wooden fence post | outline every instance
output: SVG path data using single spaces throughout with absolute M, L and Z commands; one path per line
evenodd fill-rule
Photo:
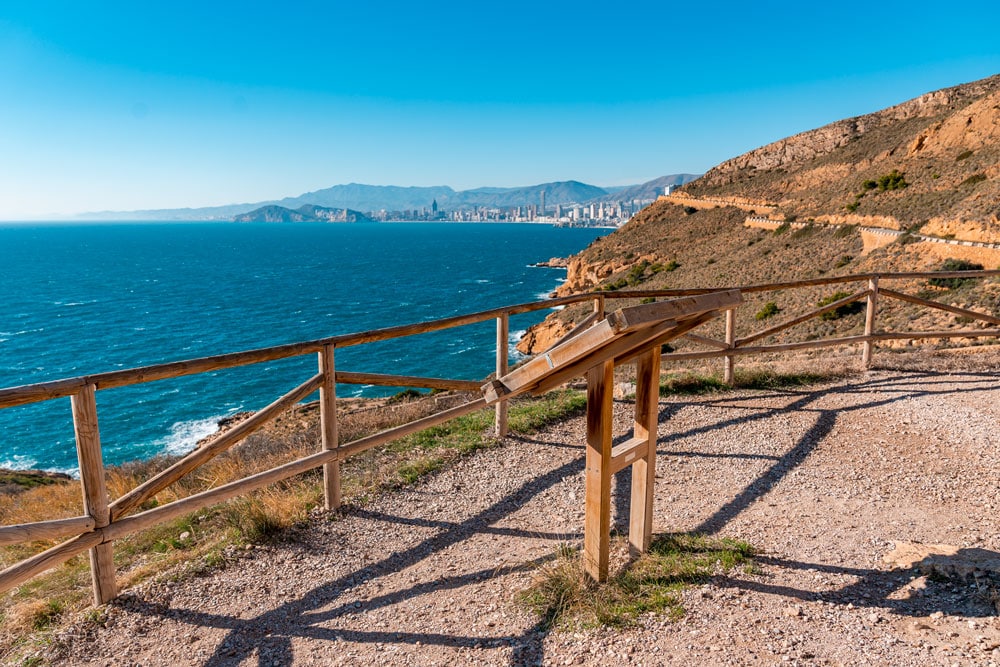
M 506 312 L 497 317 L 496 348 L 496 375 L 498 379 L 508 373 L 509 317 Z M 508 434 L 508 401 L 500 400 L 495 407 L 495 424 L 497 437 L 502 438 Z
M 632 476 L 629 537 L 629 551 L 634 556 L 647 552 L 651 542 L 658 424 L 658 410 L 661 346 L 654 346 L 651 350 L 641 355 L 637 360 L 636 377 L 636 399 L 633 437 L 637 440 L 642 439 L 646 441 L 645 454 L 632 464 Z
M 870 337 L 874 332 L 878 297 L 879 281 L 877 275 L 869 279 L 865 325 L 865 336 Z M 863 343 L 863 349 L 862 364 L 865 369 L 870 368 L 874 349 L 874 345 L 872 340 L 868 339 Z
M 605 581 L 608 575 L 610 534 L 610 514 L 611 500 L 610 493 L 613 407 L 613 382 L 614 360 L 608 360 L 587 371 L 587 442 L 585 470 L 585 506 L 584 561 L 585 570 L 595 581 Z
M 87 384 L 71 397 L 71 404 L 83 496 L 84 512 L 94 519 L 96 530 L 108 526 L 110 522 L 110 510 L 103 463 L 97 415 L 95 384 Z M 112 543 L 103 543 L 90 548 L 90 559 L 95 605 L 102 605 L 117 597 Z
M 335 389 L 336 383 L 335 360 L 335 345 L 327 344 L 319 353 L 319 369 L 323 376 L 323 381 L 320 387 L 320 413 L 322 437 L 321 448 L 325 451 L 337 448 L 339 439 Z M 333 461 L 323 465 L 324 493 L 324 502 L 326 510 L 337 510 L 341 503 L 340 461 Z
M 736 331 L 735 320 L 735 309 L 729 309 L 725 311 L 725 343 L 729 349 L 735 348 L 735 335 Z M 728 385 L 734 385 L 734 367 L 735 357 L 731 355 L 724 356 L 724 382 Z
M 597 313 L 597 321 L 604 319 L 605 315 L 605 299 L 603 295 L 598 295 L 594 300 L 593 308 L 593 312 Z

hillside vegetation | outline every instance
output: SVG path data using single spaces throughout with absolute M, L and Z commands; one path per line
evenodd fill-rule
M 720 164 L 681 189 L 683 195 L 706 201 L 704 206 L 683 206 L 664 199 L 653 204 L 611 235 L 597 240 L 569 261 L 567 281 L 559 290 L 560 295 L 592 290 L 650 289 L 733 286 L 879 271 L 934 271 L 951 259 L 992 269 L 1000 267 L 1000 250 L 920 242 L 913 234 L 1000 244 L 1000 75 L 984 80 L 928 94 L 882 111 L 841 121 L 770 144 Z M 834 293 L 829 287 L 746 296 L 751 305 L 741 310 L 773 322 L 810 309 Z M 956 290 L 917 281 L 892 287 L 983 312 L 1000 313 L 1000 286 L 994 280 L 976 291 L 966 284 Z M 878 317 L 885 328 L 968 325 L 945 313 L 919 314 L 914 307 L 884 301 Z M 519 347 L 525 352 L 543 350 L 587 310 L 581 306 L 557 313 L 530 331 Z M 807 323 L 806 338 L 862 331 L 864 317 L 853 315 Z M 910 232 L 881 248 L 866 248 L 858 231 L 859 224 Z M 755 201 L 771 219 L 807 224 L 768 231 L 743 225 Z M 789 333 L 801 340 L 802 328 Z

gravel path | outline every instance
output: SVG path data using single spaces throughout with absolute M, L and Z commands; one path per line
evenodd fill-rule
M 553 557 L 559 543 L 582 543 L 584 420 L 573 420 L 529 439 L 510 438 L 503 446 L 477 454 L 415 486 L 333 517 L 319 516 L 282 542 L 234 554 L 231 565 L 181 584 L 155 583 L 127 593 L 109 608 L 106 628 L 65 638 L 60 664 L 155 665 L 538 665 L 1000 665 L 1000 620 L 991 602 L 965 585 L 919 577 L 913 570 L 893 569 L 882 558 L 898 542 L 944 543 L 970 550 L 1000 551 L 1000 368 L 988 372 L 879 371 L 826 385 L 786 391 L 740 392 L 662 400 L 654 526 L 656 531 L 697 531 L 747 540 L 761 550 L 758 574 L 734 573 L 685 592 L 686 617 L 677 623 L 645 616 L 637 629 L 542 632 L 534 618 L 511 603 L 513 595 L 526 586 L 536 565 Z M 627 516 L 627 484 L 614 491 L 616 522 Z M 631 404 L 617 403 L 618 434 L 624 434 Z

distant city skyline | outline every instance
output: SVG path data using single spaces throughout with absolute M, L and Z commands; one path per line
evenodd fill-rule
M 343 183 L 412 186 L 448 185 L 458 189 L 576 180 L 605 187 L 637 184 L 668 173 L 701 173 L 720 161 L 791 134 L 904 101 L 919 94 L 1000 73 L 999 9 L 995 2 L 973 0 L 955 12 L 921 0 L 893 9 L 862 5 L 851 11 L 825 4 L 714 2 L 708 10 L 692 4 L 639 2 L 615 7 L 594 3 L 505 3 L 501 9 L 444 3 L 293 3 L 271 6 L 227 2 L 103 3 L 9 0 L 0 10 L 0 219 L 55 218 L 85 211 L 196 207 L 277 199 Z M 903 30 L 904 21 L 914 21 L 920 30 Z

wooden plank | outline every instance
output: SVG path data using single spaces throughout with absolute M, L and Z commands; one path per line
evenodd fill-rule
M 613 376 L 614 364 L 609 360 L 592 368 L 587 374 L 588 387 L 587 406 L 587 439 L 585 477 L 584 567 L 587 574 L 595 580 L 601 582 L 607 580 L 609 561 L 611 500 L 610 495 L 610 460 L 612 445 Z
M 335 460 L 343 460 L 355 454 L 460 416 L 486 407 L 484 399 L 479 399 L 427 417 L 357 440 L 332 450 L 325 450 L 255 475 L 154 508 L 114 522 L 102 531 L 105 541 L 110 541 L 183 515 L 227 500 L 313 469 Z
M 96 400 L 96 387 L 91 384 L 81 389 L 71 397 L 73 420 L 83 498 L 84 512 L 95 520 L 95 529 L 101 529 L 110 523 L 110 514 L 101 447 Z M 99 544 L 90 549 L 90 563 L 95 604 L 103 605 L 117 596 L 112 544 Z
M 652 536 L 658 418 L 659 383 L 661 356 L 660 349 L 658 345 L 639 358 L 636 373 L 636 393 L 635 416 L 633 429 L 634 439 L 642 441 L 644 450 L 632 466 L 632 475 L 629 528 L 629 549 L 633 556 L 646 552 L 649 548 Z
M 5 545 L 63 538 L 78 535 L 91 530 L 95 527 L 96 521 L 90 516 L 77 517 L 12 525 L 0 527 L 0 545 Z
M 573 339 L 555 347 L 547 353 L 535 357 L 509 373 L 500 380 L 510 394 L 522 393 L 541 376 L 555 368 L 568 365 L 581 359 L 601 345 L 614 338 L 615 334 L 607 320 L 600 321 Z M 481 387 L 484 392 L 494 389 L 490 383 Z
M 698 313 L 735 307 L 742 303 L 742 296 L 738 290 L 731 290 L 644 304 L 620 309 L 608 315 L 607 319 L 615 333 L 623 333 L 649 326 L 655 323 L 670 319 L 677 319 Z
M 319 371 L 323 378 L 320 391 L 321 451 L 330 451 L 336 449 L 339 443 L 338 421 L 336 399 L 335 345 L 326 345 L 318 356 Z M 339 509 L 341 502 L 341 480 L 339 459 L 323 464 L 324 507 L 328 511 Z
M 320 388 L 323 382 L 323 374 L 317 374 L 305 382 L 248 418 L 192 452 L 169 467 L 111 503 L 112 518 L 116 520 L 134 509 L 212 458 L 225 451 L 258 429 Z
M 865 369 L 870 368 L 872 356 L 874 349 L 873 341 L 870 337 L 874 332 L 879 288 L 878 277 L 873 277 L 869 282 L 866 303 L 865 336 L 869 337 L 863 344 L 862 361 L 862 365 Z
M 509 320 L 508 315 L 505 313 L 497 318 L 496 347 L 496 361 L 495 370 L 497 378 L 503 377 L 508 371 Z M 508 402 L 500 399 L 495 406 L 495 428 L 497 437 L 502 438 L 508 434 Z
M 622 363 L 622 358 L 631 352 L 635 352 L 661 338 L 672 338 L 674 333 L 679 330 L 680 325 L 673 321 L 667 321 L 657 325 L 622 335 L 593 352 L 581 363 L 566 364 L 566 366 L 523 385 L 520 391 L 529 391 L 536 395 L 543 394 L 574 378 L 586 374 L 588 365 L 600 363 L 609 359 L 617 363 Z
M 879 290 L 885 296 L 899 300 L 916 304 L 983 321 L 1000 326 L 1000 318 L 986 314 L 929 300 L 923 299 L 893 290 L 885 289 Z
M 760 331 L 735 341 L 735 347 L 741 347 L 747 344 L 767 337 L 834 310 L 848 304 L 869 296 L 869 290 L 864 290 L 838 300 L 819 308 L 813 310 L 779 324 Z
M 645 456 L 648 450 L 648 439 L 645 437 L 636 436 L 617 445 L 612 448 L 610 460 L 610 474 L 614 475 L 626 467 L 633 464 L 636 460 Z
M 41 573 L 54 567 L 85 551 L 95 548 L 102 543 L 102 532 L 88 532 L 58 545 L 9 567 L 0 572 L 0 592 L 5 592 Z
M 480 391 L 481 381 L 396 375 L 338 371 L 336 375 L 336 382 L 344 384 L 365 384 L 377 386 L 384 386 L 425 388 L 447 390 L 470 391 Z
M 596 311 L 589 314 L 572 329 L 566 334 L 543 352 L 542 354 L 548 353 L 556 346 L 575 337 L 592 326 L 593 323 L 599 319 L 599 315 Z

